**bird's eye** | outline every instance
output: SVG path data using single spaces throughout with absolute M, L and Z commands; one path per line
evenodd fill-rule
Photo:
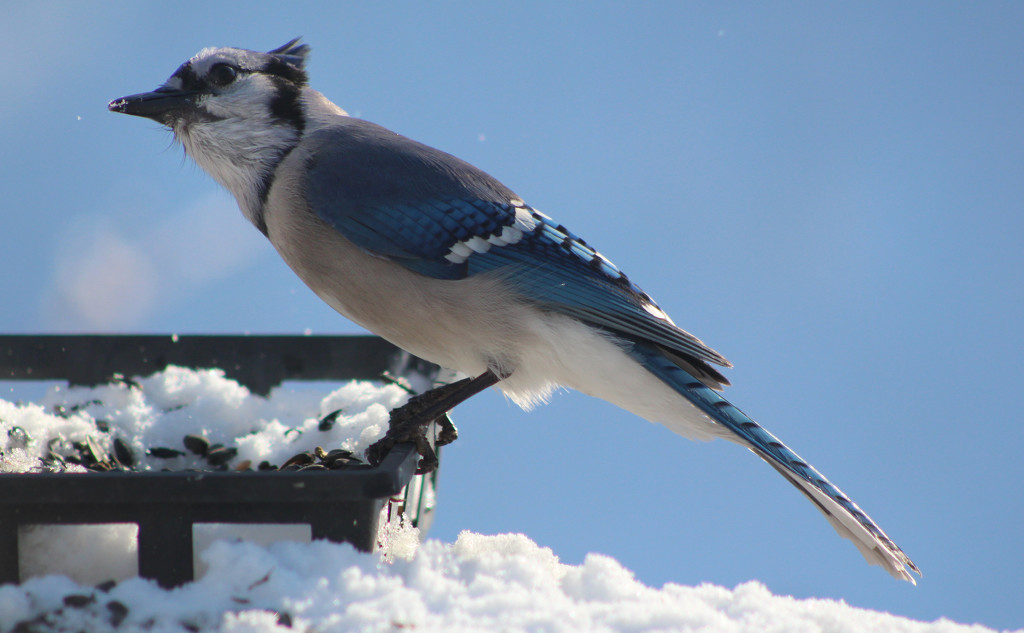
M 218 63 L 211 67 L 207 77 L 209 82 L 215 86 L 222 87 L 226 86 L 234 81 L 238 74 L 238 69 L 230 64 L 224 63 Z

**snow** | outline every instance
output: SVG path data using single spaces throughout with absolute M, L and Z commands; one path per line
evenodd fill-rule
M 19 472 L 36 469 L 55 443 L 61 453 L 70 453 L 70 444 L 92 438 L 102 450 L 113 454 L 115 437 L 126 442 L 137 462 L 135 470 L 185 469 L 205 467 L 203 458 L 184 450 L 183 437 L 191 433 L 239 450 L 237 457 L 228 463 L 233 467 L 248 461 L 254 469 L 263 460 L 279 466 L 296 453 L 314 450 L 316 446 L 347 449 L 359 454 L 386 431 L 389 410 L 405 401 L 409 393 L 397 385 L 380 385 L 364 381 L 352 381 L 326 396 L 315 390 L 275 389 L 269 398 L 257 397 L 218 370 L 200 370 L 172 367 L 151 376 L 91 388 L 54 386 L 36 403 L 23 404 L 0 400 L 0 450 L 5 439 L 7 444 L 0 471 Z M 167 460 L 147 455 L 147 449 L 162 447 L 183 450 L 187 454 Z M 328 430 L 321 430 L 320 423 L 326 415 L 341 410 Z
M 729 589 L 712 585 L 647 587 L 613 558 L 590 553 L 580 565 L 563 564 L 552 551 L 519 534 L 487 535 L 463 532 L 453 544 L 430 539 L 421 545 L 418 529 L 392 523 L 384 535 L 382 551 L 364 554 L 345 544 L 309 540 L 309 531 L 290 526 L 251 528 L 210 524 L 194 527 L 197 580 L 169 591 L 137 575 L 135 525 L 29 527 L 20 536 L 23 584 L 0 586 L 0 632 L 234 632 L 239 633 L 369 631 L 554 631 L 855 632 L 978 632 L 992 630 L 941 620 L 928 624 L 827 600 L 802 600 L 776 595 L 755 581 Z M 266 460 L 278 465 L 300 451 L 343 447 L 358 454 L 383 433 L 388 411 L 408 396 L 399 386 L 352 381 L 328 394 L 279 388 L 267 399 L 255 396 L 215 370 L 169 369 L 152 376 L 89 389 L 53 387 L 35 405 L 0 401 L 0 471 L 37 471 L 50 450 L 65 451 L 89 438 L 103 451 L 112 452 L 115 437 L 129 445 L 141 470 L 202 467 L 202 457 L 189 453 L 167 460 L 145 455 L 146 449 L 159 446 L 183 450 L 182 436 L 195 433 L 239 450 L 229 467 Z M 325 416 L 339 410 L 331 425 L 322 425 Z
M 489 536 L 465 532 L 452 544 L 429 539 L 415 553 L 387 564 L 381 554 L 360 553 L 348 545 L 319 541 L 303 544 L 282 541 L 265 547 L 251 543 L 218 541 L 203 554 L 209 570 L 202 579 L 173 590 L 161 590 L 154 582 L 134 578 L 106 590 L 82 587 L 61 576 L 32 579 L 21 585 L 0 587 L 0 631 L 236 632 L 257 633 L 415 630 L 421 632 L 502 631 L 584 631 L 823 632 L 979 633 L 990 629 L 941 620 L 928 624 L 827 600 L 801 600 L 774 595 L 756 581 L 730 589 L 706 584 L 694 587 L 668 584 L 659 589 L 644 586 L 616 561 L 600 554 L 589 554 L 581 565 L 563 565 L 549 548 L 540 547 L 525 536 L 513 534 Z

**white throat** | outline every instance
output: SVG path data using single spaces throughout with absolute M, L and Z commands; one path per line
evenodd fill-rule
M 173 127 L 176 137 L 199 166 L 234 195 L 243 214 L 257 227 L 262 227 L 262 198 L 268 194 L 264 189 L 282 158 L 300 142 L 302 136 L 330 124 L 331 120 L 346 113 L 315 90 L 303 87 L 299 100 L 303 115 L 303 132 L 275 117 L 270 110 L 268 100 L 255 98 L 253 93 L 268 94 L 273 91 L 263 78 L 254 77 L 251 86 L 230 96 L 208 97 L 198 104 L 203 112 L 210 115 L 209 119 L 176 122 Z
M 208 118 L 176 121 L 173 126 L 174 135 L 182 144 L 186 152 L 205 171 L 234 195 L 243 213 L 251 221 L 259 227 L 262 189 L 281 158 L 300 141 L 300 132 L 295 126 L 281 121 L 272 114 L 266 95 L 273 93 L 270 85 L 258 85 L 266 79 L 254 77 L 250 85 L 234 94 L 206 97 L 196 105 Z M 254 98 L 257 94 L 265 98 Z

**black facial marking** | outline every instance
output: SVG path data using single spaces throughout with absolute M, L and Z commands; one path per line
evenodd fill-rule
M 255 224 L 256 228 L 266 237 L 269 238 L 269 234 L 267 225 L 261 205 L 260 213 L 258 213 L 257 220 Z M 261 192 L 261 201 L 265 204 L 265 194 Z
M 171 76 L 176 77 L 181 81 L 183 89 L 189 91 L 197 91 L 204 87 L 202 81 L 195 72 L 190 61 L 185 63 Z
M 294 83 L 277 75 L 270 75 L 270 79 L 274 85 L 275 95 L 270 104 L 271 113 L 279 123 L 293 127 L 300 135 L 304 127 L 305 121 L 299 99 L 301 92 L 300 87 Z M 258 186 L 258 192 L 261 210 L 265 204 L 276 175 L 276 167 L 290 152 L 294 148 L 290 147 L 274 160 L 275 168 L 268 171 Z M 266 235 L 267 227 L 261 211 L 256 222 L 257 228 Z
M 261 71 L 266 74 L 279 77 L 299 86 L 305 85 L 308 81 L 308 75 L 302 68 L 286 62 L 277 56 L 271 56 Z
M 274 85 L 276 94 L 270 104 L 272 115 L 281 122 L 294 127 L 300 132 L 304 129 L 304 119 L 299 98 L 301 91 L 297 85 L 278 76 L 271 76 L 270 78 Z

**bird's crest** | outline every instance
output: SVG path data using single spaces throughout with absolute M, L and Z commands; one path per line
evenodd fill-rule
M 296 37 L 285 44 L 268 52 L 268 54 L 273 55 L 286 63 L 294 66 L 300 69 L 304 69 L 306 60 L 311 50 L 309 45 L 301 42 L 301 37 Z

